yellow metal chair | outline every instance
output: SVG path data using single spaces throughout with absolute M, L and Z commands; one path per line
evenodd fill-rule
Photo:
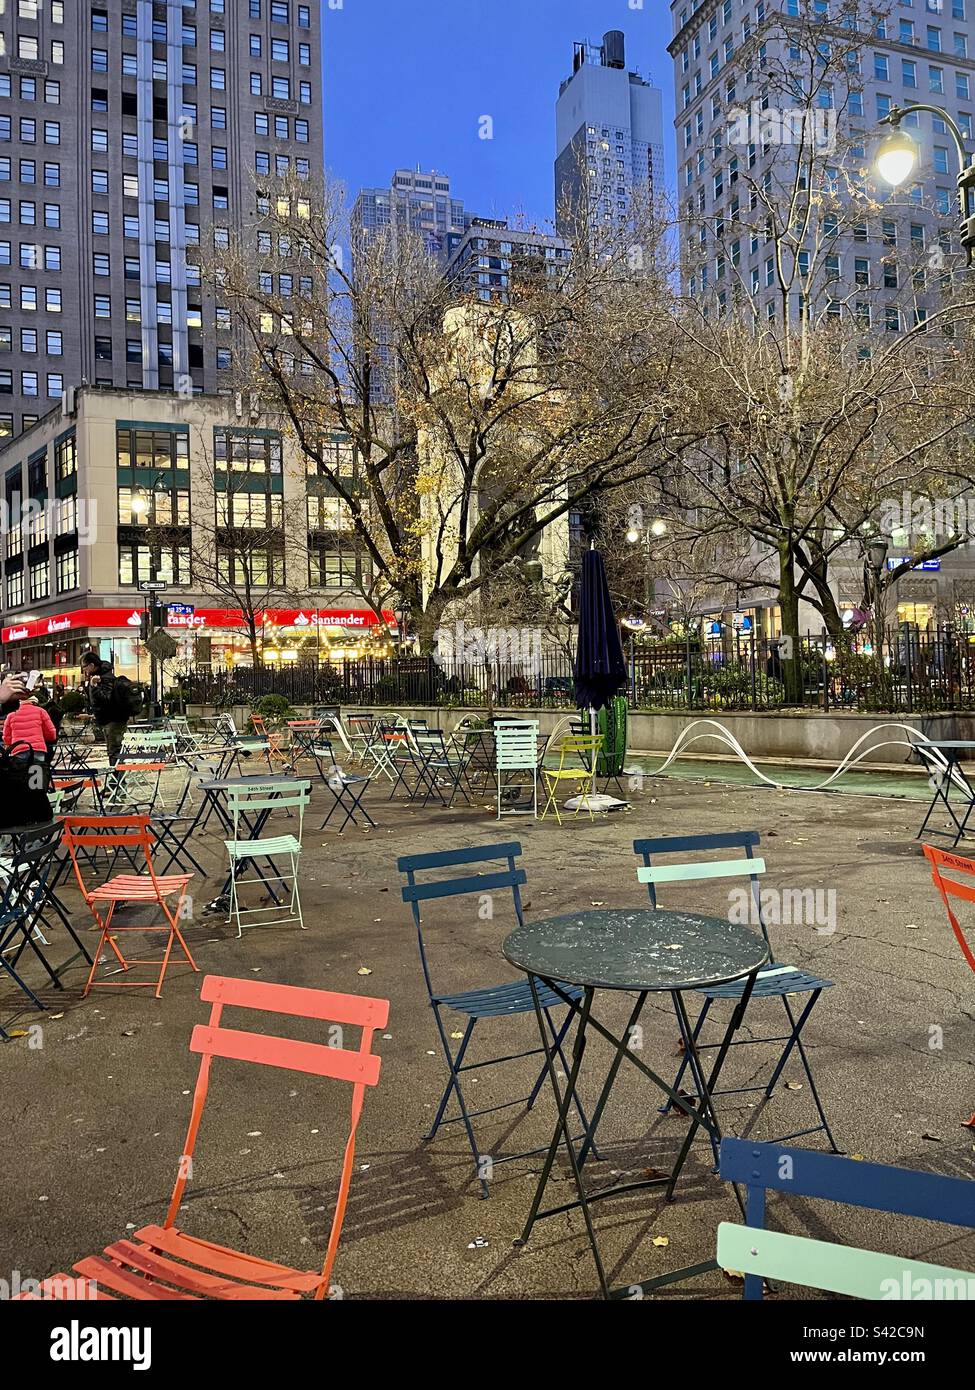
M 558 747 L 559 764 L 557 769 L 541 768 L 541 775 L 547 798 L 540 820 L 544 820 L 550 807 L 554 810 L 558 823 L 562 824 L 557 798 L 559 788 L 562 782 L 576 782 L 579 802 L 573 814 L 577 816 L 584 804 L 592 820 L 594 816 L 589 800 L 595 793 L 595 784 L 597 757 L 603 746 L 603 735 L 569 735 L 562 740 Z

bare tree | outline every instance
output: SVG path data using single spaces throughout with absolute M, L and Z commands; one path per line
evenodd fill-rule
M 830 581 L 833 562 L 860 552 L 878 530 L 881 508 L 908 490 L 970 488 L 970 432 L 975 419 L 975 378 L 965 325 L 975 304 L 970 285 L 955 274 L 947 241 L 928 247 L 905 235 L 905 202 L 881 201 L 869 178 L 862 138 L 847 119 L 855 111 L 864 38 L 886 11 L 884 4 L 840 0 L 829 21 L 775 15 L 750 41 L 752 61 L 762 61 L 762 99 L 727 125 L 729 198 L 707 219 L 689 204 L 683 208 L 688 293 L 676 321 L 694 365 L 691 410 L 707 438 L 672 469 L 667 489 L 674 529 L 688 542 L 707 536 L 718 542 L 714 580 L 777 591 L 784 635 L 798 639 L 801 600 L 813 604 L 835 641 L 843 640 L 842 622 Z M 881 284 L 869 284 L 870 272 L 842 277 L 838 252 L 867 239 L 869 223 L 888 243 Z M 910 554 L 893 576 L 964 543 L 966 535 L 907 535 Z M 765 247 L 763 267 L 747 284 L 739 267 L 742 245 Z M 785 664 L 787 699 L 802 694 L 798 643 Z M 760 178 L 750 172 L 759 145 L 765 158 Z
M 477 292 L 449 285 L 418 237 L 378 230 L 351 249 L 341 189 L 286 177 L 259 198 L 257 263 L 250 244 L 238 243 L 211 268 L 218 300 L 233 311 L 241 384 L 291 436 L 342 505 L 350 535 L 363 561 L 364 594 L 375 606 L 387 601 L 404 613 L 426 652 L 446 610 L 476 594 L 489 578 L 532 553 L 536 539 L 600 491 L 652 476 L 660 466 L 672 421 L 691 417 L 674 406 L 686 382 L 676 365 L 672 298 L 659 230 L 649 213 L 621 239 L 608 233 L 597 252 L 566 258 L 544 257 L 539 273 L 518 275 L 500 297 L 484 303 Z M 338 436 L 350 442 L 354 463 L 348 475 L 333 466 L 327 445 Z
M 205 452 L 194 485 L 194 509 L 192 535 L 192 570 L 195 588 L 240 615 L 240 630 L 246 637 L 255 668 L 262 660 L 259 639 L 266 609 L 289 605 L 306 588 L 307 578 L 288 575 L 288 547 L 308 531 L 304 499 L 287 495 L 284 463 L 280 441 L 243 431 L 223 431 L 216 458 Z M 304 543 L 297 547 L 304 565 Z

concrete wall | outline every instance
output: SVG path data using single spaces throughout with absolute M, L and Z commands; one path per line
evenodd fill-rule
M 713 718 L 731 733 L 751 758 L 820 760 L 834 765 L 868 732 L 884 724 L 907 726 L 932 739 L 975 739 L 975 713 L 932 715 L 878 715 L 854 713 L 823 714 L 815 712 L 791 715 L 772 713 L 660 714 L 630 713 L 629 750 L 633 753 L 669 753 L 683 728 L 698 720 Z M 485 711 L 427 706 L 417 706 L 394 711 L 412 718 L 426 719 L 429 726 L 449 733 L 465 715 L 484 715 Z M 503 716 L 539 719 L 542 734 L 548 735 L 571 710 L 503 710 Z M 900 763 L 908 760 L 906 747 L 885 747 L 866 757 L 863 762 Z M 733 753 L 715 738 L 693 743 L 690 752 L 734 757 Z M 905 729 L 894 727 L 876 736 L 875 743 L 891 740 L 907 741 Z M 390 709 L 346 706 L 342 713 L 391 714 Z M 239 728 L 247 728 L 247 710 L 233 710 Z M 190 706 L 189 714 L 211 713 L 201 707 Z M 710 726 L 702 723 L 696 733 L 708 733 Z

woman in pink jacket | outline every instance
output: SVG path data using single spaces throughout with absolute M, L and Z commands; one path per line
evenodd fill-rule
M 51 750 L 57 739 L 57 732 L 49 715 L 32 699 L 24 699 L 6 716 L 3 726 L 3 742 L 9 748 L 17 745 L 14 756 L 41 768 L 40 787 L 46 791 Z M 28 753 L 23 745 L 28 745 L 32 752 Z

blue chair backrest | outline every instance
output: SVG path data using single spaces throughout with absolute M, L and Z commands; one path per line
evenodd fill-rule
M 527 880 L 527 874 L 515 862 L 523 850 L 519 842 L 505 842 L 490 845 L 404 856 L 397 860 L 397 869 L 406 875 L 406 884 L 402 889 L 402 899 L 410 905 L 417 933 L 421 962 L 429 994 L 434 993 L 421 921 L 420 902 L 470 894 L 494 893 L 499 890 L 510 889 L 518 925 L 524 924 L 520 888 Z M 493 867 L 487 872 L 472 872 L 459 877 L 442 877 L 418 883 L 416 874 L 429 871 L 476 866 L 501 865 L 505 867 Z
M 703 852 L 718 850 L 739 850 L 744 861 L 755 860 L 755 872 L 749 872 L 746 864 L 741 864 L 739 872 L 748 876 L 753 906 L 752 920 L 759 925 L 771 951 L 771 944 L 762 908 L 759 874 L 764 870 L 764 862 L 753 853 L 760 842 L 760 834 L 756 831 L 734 831 L 707 834 L 636 839 L 633 843 L 634 852 L 643 859 L 644 867 L 654 868 L 654 861 L 671 854 L 685 854 L 691 856 L 689 863 L 699 862 L 696 857 Z M 651 905 L 655 910 L 658 906 L 655 883 L 648 880 L 647 885 Z M 689 872 L 686 876 L 688 881 L 697 877 L 728 877 L 725 873 L 696 875 Z M 770 954 L 770 961 L 774 964 L 774 955 Z
M 719 1172 L 722 1180 L 747 1186 L 746 1225 L 763 1229 L 765 1217 L 765 1192 L 771 1190 L 826 1200 L 874 1210 L 975 1228 L 975 1181 L 851 1159 L 828 1153 L 728 1137 L 721 1139 Z M 762 1298 L 762 1279 L 756 1276 L 746 1276 L 744 1297 L 748 1299 Z

